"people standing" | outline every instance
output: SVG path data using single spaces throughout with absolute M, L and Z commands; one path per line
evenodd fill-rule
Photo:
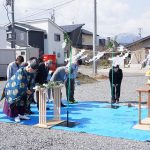
M 49 60 L 44 62 L 42 60 L 39 64 L 39 65 L 37 73 L 35 79 L 35 83 L 40 85 L 44 85 L 42 84 L 47 83 L 47 79 L 49 71 L 49 69 L 50 69 L 52 65 L 52 61 Z M 37 90 L 36 94 L 37 104 L 38 110 L 39 108 L 39 93 Z M 46 109 L 49 110 L 49 108 Z
M 28 94 L 29 95 L 33 93 L 31 86 L 31 80 L 33 79 L 34 73 L 35 73 L 37 69 L 39 64 L 37 59 L 34 59 L 29 62 L 28 66 L 24 67 L 22 67 L 8 80 L 4 89 L 4 94 L 5 100 L 4 104 L 3 111 L 7 116 L 12 117 L 14 118 L 15 122 L 20 122 L 20 119 L 24 119 L 26 120 L 31 119 L 25 115 L 25 103 L 26 99 L 24 99 L 24 95 Z M 34 81 L 32 84 L 33 84 L 32 87 L 34 87 Z M 28 88 L 29 86 L 30 83 L 30 89 Z
M 82 61 L 83 60 L 79 59 L 77 60 L 73 63 L 70 65 L 69 63 L 66 67 L 66 74 L 65 81 L 66 93 L 67 101 L 72 104 L 77 102 L 76 100 L 75 102 L 74 96 L 75 84 L 75 80 L 77 76 L 78 67 L 81 65 L 82 65 Z
M 58 67 L 55 71 L 50 79 L 50 81 L 57 81 L 64 82 L 64 78 L 66 73 L 65 70 L 65 66 L 60 66 L 62 67 Z M 63 104 L 61 100 L 61 107 L 65 107 L 67 106 Z M 62 91 L 61 93 L 61 99 L 62 97 Z M 52 92 L 53 94 L 53 89 Z
M 7 80 L 9 80 L 17 71 L 20 67 L 20 66 L 24 61 L 23 55 L 22 57 L 21 55 L 17 57 L 15 61 L 10 63 L 7 68 Z
M 120 94 L 121 84 L 123 78 L 123 74 L 122 69 L 119 68 L 119 65 L 116 65 L 111 68 L 113 69 L 110 69 L 109 73 L 109 77 L 111 89 L 111 103 L 119 103 Z
M 21 55 L 17 57 L 15 61 L 10 63 L 7 68 L 7 80 L 9 80 L 17 71 L 21 66 L 21 65 L 24 61 L 24 59 Z M 3 88 L 2 96 L 1 97 L 1 101 L 4 97 L 4 90 Z

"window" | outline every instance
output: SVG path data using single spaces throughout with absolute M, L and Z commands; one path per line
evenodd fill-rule
M 12 33 L 7 33 L 7 39 L 12 39 Z
M 60 56 L 61 56 L 59 51 L 57 54 L 58 59 Z
M 47 39 L 47 34 L 44 34 L 44 39 Z
M 21 55 L 25 55 L 25 51 L 24 53 L 22 50 Z
M 54 34 L 54 41 L 60 41 L 60 34 Z

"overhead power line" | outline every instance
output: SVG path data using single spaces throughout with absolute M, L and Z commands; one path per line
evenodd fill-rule
M 35 16 L 48 11 L 53 10 L 56 8 L 66 5 L 74 1 L 77 1 L 75 0 L 71 0 L 66 2 L 65 2 L 57 5 L 53 7 L 39 11 L 37 11 L 25 17 L 17 19 L 17 21 L 21 21 L 21 20 Z

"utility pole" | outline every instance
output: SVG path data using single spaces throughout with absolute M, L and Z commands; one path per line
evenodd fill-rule
M 12 17 L 11 28 L 12 32 L 11 35 L 11 48 L 15 48 L 15 37 L 16 39 L 15 32 L 15 28 L 14 30 L 15 26 L 14 23 L 15 25 L 14 18 L 14 1 L 16 0 L 6 0 L 6 6 L 10 6 L 11 8 L 11 19 Z
M 93 57 L 95 57 L 96 48 L 97 38 L 97 11 L 96 0 L 94 0 L 94 26 L 93 39 Z M 96 75 L 97 71 L 97 65 L 95 60 L 93 60 L 93 74 Z
M 140 28 L 142 27 L 138 28 L 138 32 L 139 30 L 138 34 L 140 38 L 142 37 L 141 33 L 142 35 L 141 31 L 142 33 L 142 28 Z
M 11 0 L 11 8 L 12 22 L 12 35 L 11 48 L 15 48 L 15 37 L 16 39 L 15 35 L 15 31 L 14 26 L 15 28 L 14 23 L 14 0 Z
M 55 22 L 55 10 L 53 8 L 52 12 L 51 17 L 52 22 Z

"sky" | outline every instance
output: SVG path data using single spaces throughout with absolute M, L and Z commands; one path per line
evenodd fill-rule
M 150 0 L 97 0 L 97 34 L 103 37 L 113 37 L 119 34 L 124 33 L 129 33 L 133 34 L 138 35 L 139 32 L 139 28 L 141 28 L 141 33 L 142 37 L 149 36 L 150 34 L 150 10 L 149 8 L 150 4 Z M 92 32 L 94 28 L 94 0 L 15 0 L 15 21 L 23 21 L 35 19 L 49 18 L 53 12 L 51 8 L 55 9 L 54 10 L 55 18 L 55 23 L 59 25 L 63 25 L 80 24 L 85 24 L 83 28 Z M 0 0 L 0 24 L 1 26 L 9 23 L 4 5 L 6 0 Z M 10 19 L 11 21 L 10 11 L 10 7 L 8 7 Z

